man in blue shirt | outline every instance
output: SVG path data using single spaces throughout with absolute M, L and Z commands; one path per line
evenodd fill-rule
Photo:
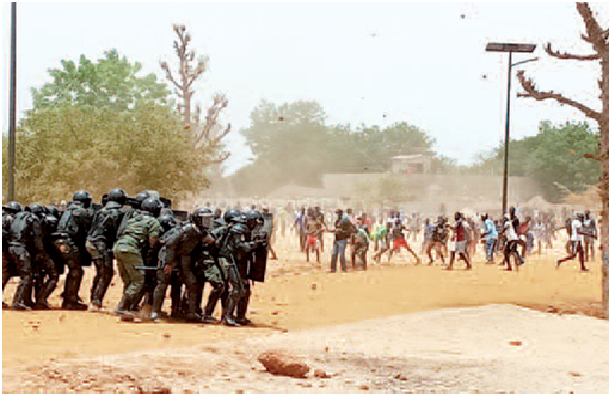
M 484 223 L 484 234 L 486 242 L 486 255 L 487 263 L 493 263 L 493 258 L 494 250 L 496 246 L 497 242 L 498 234 L 497 230 L 493 221 L 489 218 L 487 213 L 481 214 L 481 218 Z

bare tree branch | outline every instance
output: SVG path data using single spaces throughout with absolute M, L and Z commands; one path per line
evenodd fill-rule
M 585 61 L 594 60 L 598 60 L 601 58 L 599 54 L 583 55 L 576 55 L 568 53 L 560 53 L 562 52 L 552 50 L 551 43 L 547 43 L 545 49 L 547 53 L 551 56 L 558 58 L 562 60 L 581 60 Z
M 517 97 L 528 97 L 533 98 L 538 101 L 549 99 L 553 99 L 559 102 L 559 103 L 571 106 L 579 110 L 589 117 L 596 120 L 600 125 L 601 121 L 601 114 L 598 112 L 586 106 L 571 99 L 567 98 L 562 95 L 552 91 L 546 92 L 538 91 L 531 79 L 526 79 L 524 75 L 524 71 L 520 70 L 517 74 L 519 80 L 526 93 L 519 93 Z
M 605 31 L 600 27 L 593 15 L 588 3 L 582 2 L 577 2 L 577 9 L 583 20 L 587 31 L 587 36 L 582 35 L 582 39 L 592 44 L 599 54 L 608 48 Z

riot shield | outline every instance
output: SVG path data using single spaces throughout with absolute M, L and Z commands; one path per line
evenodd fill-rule
M 266 265 L 268 252 L 267 248 L 259 247 L 253 254 L 253 259 L 252 264 L 250 268 L 250 280 L 257 282 L 264 282 L 265 278 Z
M 257 282 L 264 282 L 265 278 L 266 266 L 269 246 L 265 248 L 263 247 L 258 248 L 253 254 L 253 259 L 250 271 L 250 280 Z M 273 217 L 271 213 L 263 213 L 264 223 L 259 235 L 264 238 L 269 245 L 273 228 Z

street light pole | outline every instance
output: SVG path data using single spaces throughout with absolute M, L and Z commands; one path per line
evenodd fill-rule
M 506 114 L 505 124 L 504 151 L 504 165 L 503 188 L 502 211 L 504 215 L 507 211 L 507 204 L 508 182 L 508 173 L 509 167 L 508 167 L 510 132 L 510 109 L 511 87 L 511 80 L 512 58 L 512 53 L 510 50 L 509 55 L 509 63 L 508 72 L 507 91 Z
M 511 88 L 511 70 L 513 66 L 519 65 L 524 63 L 538 60 L 538 58 L 531 59 L 513 64 L 512 63 L 512 52 L 523 52 L 530 53 L 534 51 L 537 45 L 533 44 L 496 43 L 495 43 L 488 43 L 486 49 L 487 52 L 509 52 L 507 91 L 506 114 L 505 125 L 504 158 L 503 192 L 502 201 L 502 213 L 507 213 L 508 191 L 509 152 L 510 130 L 510 110 Z
M 12 2 L 11 22 L 12 26 L 11 33 L 11 70 L 10 105 L 9 112 L 10 116 L 8 158 L 8 185 L 7 196 L 9 202 L 15 199 L 14 188 L 15 155 L 16 141 L 16 61 L 16 35 L 17 31 L 16 24 L 17 5 L 16 2 Z

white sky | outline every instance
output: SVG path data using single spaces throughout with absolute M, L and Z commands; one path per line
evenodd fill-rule
M 191 33 L 193 48 L 210 56 L 210 70 L 196 86 L 196 100 L 208 106 L 214 91 L 224 91 L 230 100 L 223 121 L 232 123 L 234 132 L 229 143 L 232 156 L 226 168 L 231 172 L 245 163 L 251 154 L 236 131 L 249 126 L 249 113 L 263 98 L 278 103 L 312 98 L 322 104 L 328 115 L 328 124 L 346 123 L 388 126 L 397 121 L 404 121 L 422 128 L 436 138 L 438 152 L 469 164 L 478 152 L 498 145 L 504 134 L 507 54 L 484 52 L 487 41 L 538 43 L 535 54 L 514 54 L 514 62 L 540 55 L 540 61 L 522 65 L 542 89 L 560 92 L 600 109 L 597 82 L 599 67 L 597 62 L 558 61 L 547 56 L 540 45 L 552 40 L 554 48 L 590 54 L 590 46 L 579 39 L 584 27 L 574 3 L 205 3 L 40 3 L 18 2 L 18 110 L 20 115 L 32 105 L 30 88 L 49 81 L 48 68 L 59 68 L 61 59 L 77 60 L 82 53 L 92 61 L 102 57 L 105 50 L 115 48 L 130 60 L 143 63 L 143 75 L 152 72 L 164 80 L 158 63 L 165 59 L 175 66 L 172 23 L 184 23 Z M 514 96 L 520 87 L 513 72 L 511 134 L 515 138 L 535 134 L 540 121 L 549 119 L 555 123 L 585 120 L 578 111 L 549 102 L 540 103 Z M 10 50 L 10 3 L 3 2 L 2 10 L 2 128 L 8 130 Z M 609 3 L 591 3 L 602 26 L 608 27 Z

